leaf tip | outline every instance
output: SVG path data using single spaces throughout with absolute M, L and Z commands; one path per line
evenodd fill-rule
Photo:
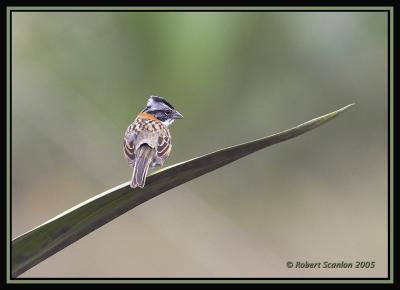
M 341 113 L 354 106 L 356 103 L 352 103 L 340 109 L 338 109 L 335 113 L 335 115 L 337 115 Z

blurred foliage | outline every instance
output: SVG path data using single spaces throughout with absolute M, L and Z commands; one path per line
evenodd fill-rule
M 368 271 L 321 271 L 322 275 L 386 276 L 387 263 L 387 14 L 383 12 L 265 12 L 187 12 L 13 12 L 12 21 L 12 237 L 17 236 L 92 195 L 128 180 L 131 174 L 122 154 L 122 137 L 126 128 L 145 104 L 147 97 L 152 94 L 164 95 L 186 118 L 172 125 L 173 149 L 168 165 L 224 147 L 271 134 L 338 107 L 356 101 L 357 110 L 325 128 L 271 149 L 261 156 L 252 156 L 169 192 L 123 216 L 27 272 L 23 277 L 132 276 L 293 276 L 294 272 L 286 267 L 286 260 L 341 260 L 368 259 L 377 261 L 376 269 Z M 315 275 L 307 271 L 297 271 L 298 276 Z M 75 259 L 83 262 L 76 267 Z

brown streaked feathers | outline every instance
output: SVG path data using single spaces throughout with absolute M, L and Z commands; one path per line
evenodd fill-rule
M 158 120 L 154 118 L 149 119 L 146 113 L 141 113 L 129 127 L 126 131 L 124 141 L 124 152 L 129 164 L 132 166 L 133 170 L 131 185 L 132 188 L 140 187 L 144 186 L 148 169 L 158 165 L 162 165 L 169 155 L 172 147 L 170 133 L 168 127 Z
M 136 118 L 132 124 L 127 129 L 124 136 L 123 146 L 125 156 L 133 170 L 132 178 L 130 186 L 133 188 L 140 187 L 144 187 L 147 174 L 149 169 L 158 165 L 162 166 L 170 154 L 172 146 L 171 143 L 171 136 L 168 127 L 177 119 L 182 119 L 183 117 L 169 102 L 162 97 L 158 96 L 150 96 L 144 109 Z

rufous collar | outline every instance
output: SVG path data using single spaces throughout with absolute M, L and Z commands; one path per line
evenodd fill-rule
M 152 120 L 159 121 L 161 121 L 158 119 L 153 115 L 145 112 L 141 112 L 138 117 L 141 118 Z

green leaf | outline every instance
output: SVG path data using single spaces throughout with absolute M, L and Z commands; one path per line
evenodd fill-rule
M 232 162 L 261 149 L 298 136 L 323 124 L 355 104 L 351 104 L 336 111 L 319 117 L 285 131 L 260 139 L 227 148 L 193 159 L 167 167 L 148 176 L 144 188 L 131 189 L 128 182 L 122 184 L 96 196 L 70 209 L 26 233 L 14 239 L 11 246 L 12 266 L 12 276 L 16 277 L 52 255 L 126 212 L 160 194 L 191 180 Z

